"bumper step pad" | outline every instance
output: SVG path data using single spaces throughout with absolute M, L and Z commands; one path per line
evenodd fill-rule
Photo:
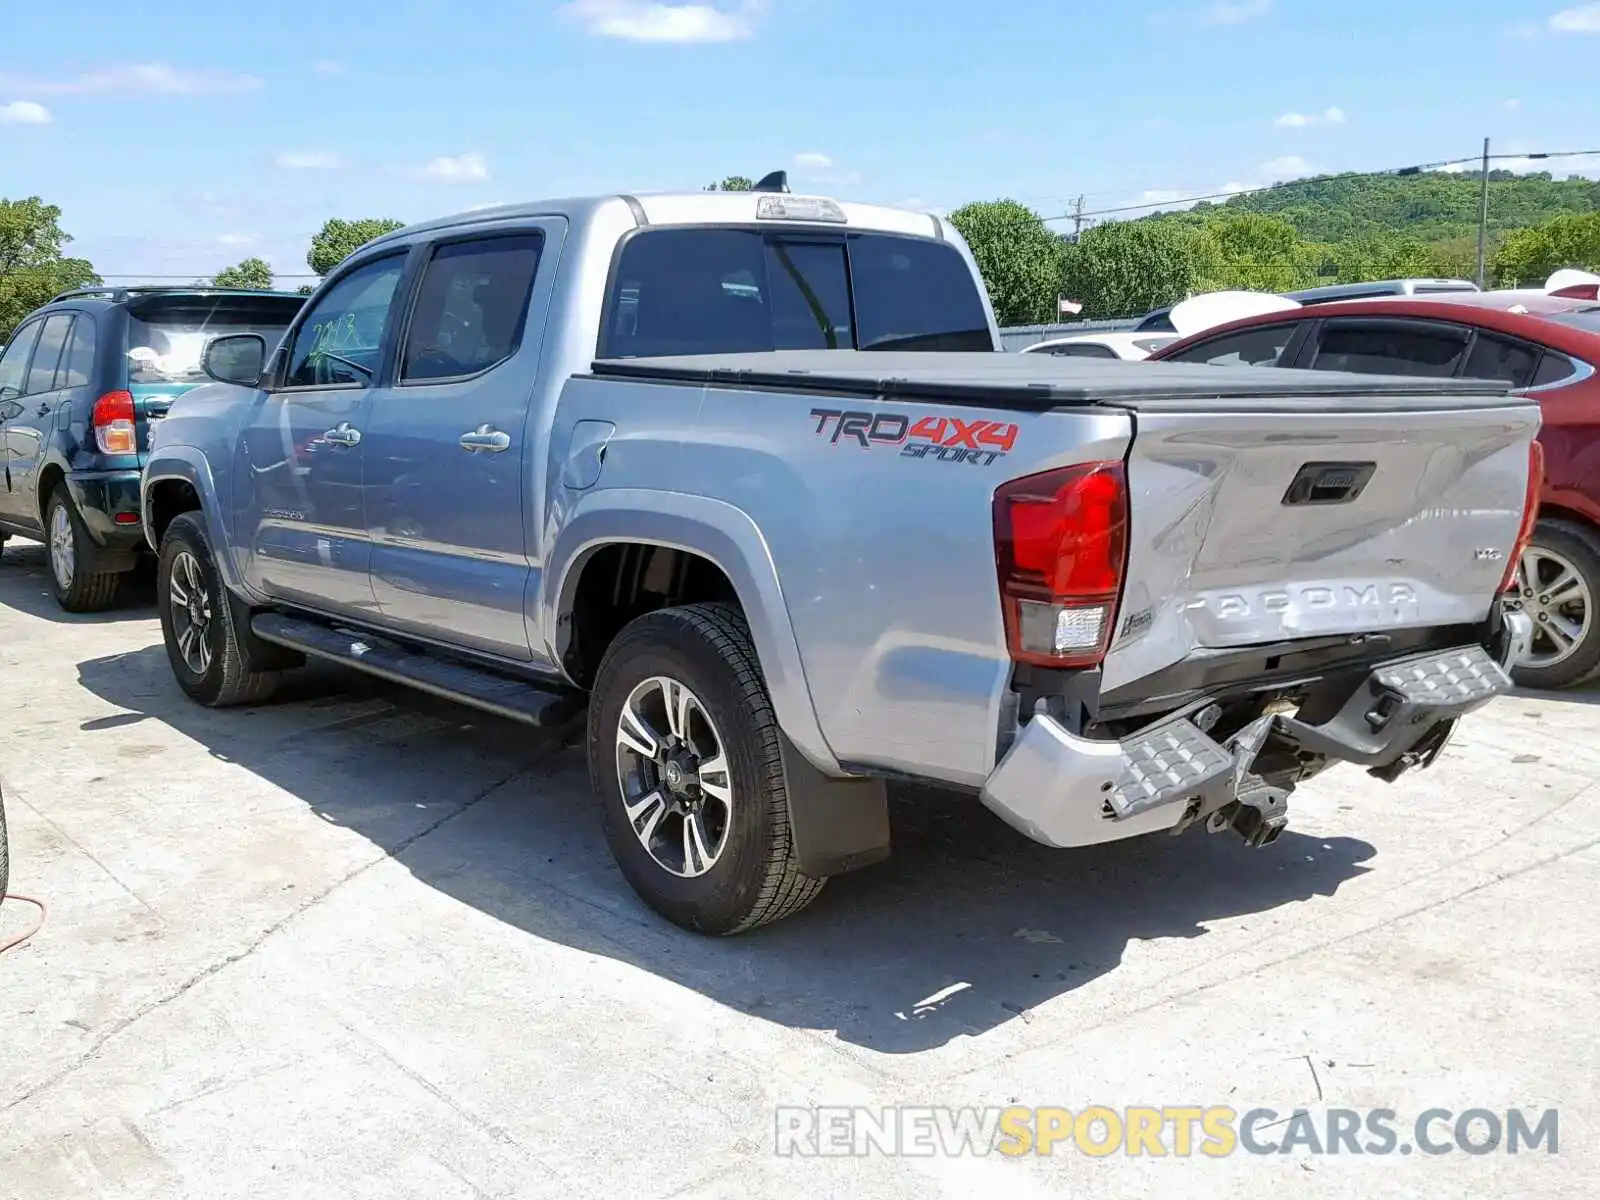
M 1480 703 L 1508 689 L 1511 684 L 1508 674 L 1480 647 L 1468 647 L 1456 652 L 1381 670 L 1376 674 L 1377 683 L 1399 695 L 1407 703 L 1431 707 L 1447 708 Z
M 1147 730 L 1122 743 L 1127 761 L 1118 781 L 1105 799 L 1116 820 L 1125 818 L 1183 797 L 1201 794 L 1232 775 L 1235 765 L 1233 756 L 1186 718 Z

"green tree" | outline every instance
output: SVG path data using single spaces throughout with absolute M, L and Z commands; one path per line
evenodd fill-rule
M 1369 229 L 1333 244 L 1328 251 L 1333 269 L 1334 281 L 1340 283 L 1429 276 L 1434 269 L 1435 259 L 1431 248 L 1413 236 L 1379 229 Z
M 1302 239 L 1294 227 L 1284 220 L 1256 213 L 1225 211 L 1209 218 L 1199 231 L 1195 250 L 1197 268 L 1203 271 L 1195 286 L 1197 291 L 1238 290 L 1282 292 L 1312 285 L 1318 270 L 1316 247 Z
M 273 285 L 273 273 L 269 264 L 259 257 L 251 257 L 221 271 L 216 275 L 213 281 L 214 286 L 229 288 L 271 289 Z
M 1495 282 L 1500 286 L 1540 286 L 1556 270 L 1568 267 L 1600 272 L 1600 211 L 1584 214 L 1562 215 L 1540 225 L 1516 231 L 1507 236 L 1495 257 L 1493 271 Z
M 725 192 L 748 192 L 753 190 L 755 181 L 747 177 L 736 175 L 725 177 L 721 182 L 708 185 L 702 190 L 710 192 L 720 191 Z
M 27 314 L 66 289 L 99 285 L 102 281 L 87 260 L 63 256 L 63 249 L 73 239 L 60 228 L 60 209 L 35 196 L 17 201 L 0 199 L 0 343 L 9 339 L 13 329 Z
M 326 275 L 363 245 L 385 234 L 404 227 L 401 221 L 384 218 L 373 218 L 348 221 L 332 217 L 313 238 L 306 260 L 313 271 L 320 276 Z
M 1087 319 L 1123 318 L 1176 302 L 1193 293 L 1202 277 L 1221 268 L 1215 259 L 1216 243 L 1204 237 L 1204 227 L 1178 220 L 1137 220 L 1105 223 L 1083 232 L 1066 256 L 1065 292 L 1084 306 L 1082 314 Z
M 998 322 L 1003 326 L 1054 321 L 1062 283 L 1063 244 L 1045 225 L 1037 213 L 1016 201 L 1006 199 L 971 203 L 950 214 L 950 220 L 969 245 L 987 289 Z

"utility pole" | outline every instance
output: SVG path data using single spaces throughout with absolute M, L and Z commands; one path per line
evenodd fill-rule
M 1476 281 L 1481 290 L 1485 285 L 1486 279 L 1485 263 L 1487 226 L 1489 203 L 1490 138 L 1484 138 L 1481 174 L 1481 200 L 1476 263 Z
M 1081 230 L 1083 219 L 1082 215 L 1085 203 L 1085 196 L 1080 193 L 1075 202 L 1073 216 L 1073 236 L 1075 241 Z

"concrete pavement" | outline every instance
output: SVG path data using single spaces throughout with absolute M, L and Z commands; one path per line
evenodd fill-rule
M 1600 693 L 1504 699 L 1468 724 L 1436 768 L 1389 787 L 1342 768 L 1295 795 L 1289 833 L 1266 852 L 1200 834 L 1058 853 L 1027 843 L 970 801 L 926 792 L 898 797 L 893 860 L 831 886 L 801 917 L 739 940 L 697 940 L 662 923 L 635 901 L 605 851 L 576 753 L 535 744 L 524 729 L 341 673 L 304 671 L 281 704 L 216 714 L 191 706 L 173 686 L 148 594 L 100 617 L 67 617 L 49 600 L 42 548 L 13 540 L 0 556 L 0 769 L 12 838 L 13 889 L 48 901 L 51 920 L 30 944 L 0 958 L 0 1196 L 7 1200 L 530 1197 L 967 1196 L 998 1185 L 1010 1196 L 1277 1196 L 1593 1196 L 1600 1193 L 1600 1040 L 1594 1033 L 1600 938 L 1590 914 L 1600 883 Z M 1204 1105 L 1395 1109 L 1402 1127 L 1426 1108 L 1560 1109 L 1560 1153 L 1166 1157 L 1021 1156 L 779 1157 L 772 1152 L 778 1105 Z M 0 942 L 32 914 L 0 906 Z

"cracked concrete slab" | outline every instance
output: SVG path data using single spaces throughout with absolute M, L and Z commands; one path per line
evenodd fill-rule
M 1202 835 L 1055 853 L 1025 842 L 969 800 L 908 788 L 897 797 L 891 862 L 833 883 L 812 911 L 772 929 L 730 941 L 696 940 L 661 923 L 636 901 L 605 853 L 578 755 L 532 744 L 525 730 L 337 672 L 306 671 L 283 702 L 247 712 L 208 713 L 186 703 L 172 684 L 147 596 L 103 617 L 71 618 L 52 608 L 37 547 L 12 541 L 0 563 L 0 759 L 13 843 L 13 887 L 50 903 L 45 930 L 0 962 L 0 1199 L 411 1197 L 966 1197 L 997 1186 L 1012 1196 L 1360 1196 L 1595 1196 L 1600 1176 L 1590 1131 L 1600 1113 L 1592 999 L 1600 982 L 1600 939 L 1583 903 L 1600 885 L 1600 693 L 1508 697 L 1466 724 L 1438 767 L 1389 788 L 1351 769 L 1329 775 L 1293 798 L 1291 832 L 1262 853 Z M 1226 1158 L 779 1157 L 772 1146 L 778 1105 L 1217 1105 L 1304 1108 L 1561 1108 L 1561 1153 L 1374 1157 L 1236 1154 Z M 0 940 L 31 916 L 5 904 Z

